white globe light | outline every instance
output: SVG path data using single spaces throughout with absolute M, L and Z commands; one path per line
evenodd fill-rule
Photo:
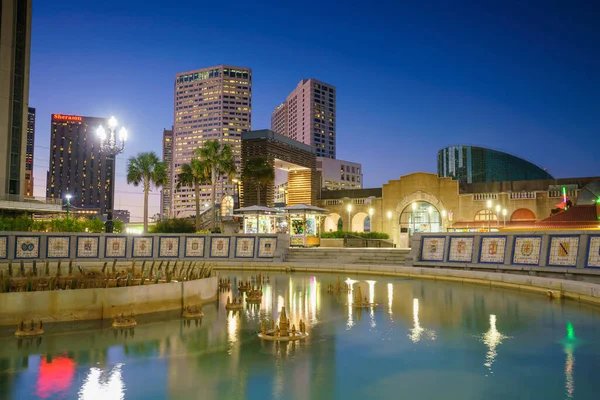
M 112 115 L 108 122 L 109 127 L 113 129 L 117 126 L 117 121 L 115 117 L 113 116 Z
M 97 134 L 99 138 L 103 141 L 106 140 L 106 132 L 102 125 L 97 128 Z
M 127 132 L 126 128 L 122 127 L 119 132 L 119 139 L 124 142 L 127 140 L 127 136 L 128 132 Z

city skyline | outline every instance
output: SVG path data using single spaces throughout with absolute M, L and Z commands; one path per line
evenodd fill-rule
M 37 108 L 38 118 L 34 172 L 36 195 L 45 185 L 43 173 L 48 160 L 39 155 L 47 152 L 48 115 L 54 113 L 81 115 L 116 116 L 132 133 L 124 155 L 118 157 L 115 208 L 130 209 L 134 220 L 139 221 L 141 192 L 125 183 L 126 158 L 140 151 L 152 150 L 160 155 L 162 130 L 172 125 L 173 76 L 180 71 L 222 64 L 243 65 L 253 69 L 253 129 L 269 128 L 271 112 L 301 79 L 315 78 L 332 84 L 340 91 L 337 101 L 337 157 L 364 164 L 364 187 L 375 187 L 406 173 L 420 171 L 436 173 L 436 153 L 443 147 L 458 143 L 478 145 L 509 152 L 548 169 L 556 177 L 596 175 L 600 165 L 588 141 L 598 129 L 598 120 L 593 111 L 598 105 L 591 95 L 599 80 L 590 73 L 598 67 L 598 60 L 589 55 L 598 35 L 591 28 L 596 10 L 547 7 L 545 16 L 536 15 L 534 6 L 496 10 L 474 6 L 459 16 L 442 7 L 430 12 L 417 8 L 394 6 L 389 15 L 401 15 L 399 22 L 385 16 L 378 26 L 370 25 L 375 13 L 367 11 L 360 17 L 351 10 L 338 10 L 326 3 L 322 12 L 330 17 L 330 39 L 326 45 L 315 41 L 316 33 L 305 32 L 305 39 L 293 31 L 303 22 L 289 10 L 277 8 L 264 16 L 252 9 L 238 8 L 235 13 L 246 13 L 255 20 L 242 45 L 226 50 L 207 40 L 181 53 L 182 45 L 171 46 L 176 35 L 220 35 L 228 41 L 241 32 L 230 23 L 197 27 L 197 19 L 179 13 L 177 8 L 147 6 L 141 14 L 136 2 L 114 5 L 119 12 L 102 11 L 110 8 L 90 5 L 84 10 L 67 1 L 62 7 L 36 2 L 33 12 L 31 94 L 29 106 Z M 261 21 L 270 19 L 274 12 L 290 18 L 284 26 L 279 23 L 263 29 Z M 152 191 L 150 215 L 159 211 L 160 191 Z M 174 27 L 166 23 L 150 28 L 152 19 L 159 15 L 167 22 L 178 20 Z M 395 36 L 375 46 L 367 45 L 387 33 L 386 29 Z M 571 17 L 563 27 L 552 18 L 566 14 Z M 219 11 L 207 10 L 206 19 L 218 20 Z M 70 55 L 88 54 L 77 63 L 69 63 Z M 96 62 L 109 55 L 121 61 L 114 63 Z M 267 38 L 269 29 L 278 29 L 279 38 Z M 64 52 L 64 60 L 54 57 L 57 46 Z M 67 24 L 85 15 L 86 24 Z M 268 57 L 275 47 L 281 50 L 277 58 Z M 120 28 L 106 32 L 107 22 Z M 327 63 L 314 62 L 328 56 Z M 417 18 L 415 23 L 399 23 Z M 63 82 L 82 83 L 65 86 Z

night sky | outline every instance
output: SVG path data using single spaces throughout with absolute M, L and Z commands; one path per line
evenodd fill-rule
M 175 73 L 222 64 L 245 66 L 253 69 L 252 129 L 270 128 L 270 113 L 303 78 L 315 78 L 337 86 L 337 158 L 363 163 L 365 187 L 377 187 L 412 171 L 436 172 L 437 150 L 451 144 L 481 145 L 515 154 L 543 167 L 556 177 L 600 176 L 600 96 L 600 3 L 594 1 L 466 2 L 423 2 L 417 5 L 376 2 L 214 2 L 185 0 L 153 3 L 145 0 L 55 1 L 33 0 L 30 106 L 37 108 L 35 169 L 34 174 L 36 195 L 44 195 L 48 162 L 51 113 L 115 117 L 128 128 L 131 140 L 117 162 L 116 208 L 130 209 L 134 221 L 142 220 L 141 189 L 125 185 L 126 158 L 140 151 L 154 150 L 160 155 L 162 129 L 173 124 L 173 85 Z M 152 193 L 150 216 L 158 211 L 158 191 Z

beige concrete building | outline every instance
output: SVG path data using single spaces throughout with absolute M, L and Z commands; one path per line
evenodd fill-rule
M 238 167 L 240 166 L 241 134 L 251 128 L 252 73 L 250 68 L 221 65 L 212 67 L 179 73 L 175 77 L 174 111 L 173 155 L 171 187 L 172 193 L 172 217 L 187 217 L 195 214 L 194 189 L 186 187 L 177 190 L 177 176 L 181 170 L 181 165 L 192 160 L 194 150 L 202 146 L 206 140 L 215 139 L 232 146 Z M 220 203 L 221 197 L 234 192 L 234 185 L 224 183 L 221 176 L 217 186 L 216 202 Z M 205 206 L 209 205 L 212 194 L 210 186 L 202 186 L 201 191 L 201 203 Z
M 279 134 L 316 148 L 316 156 L 336 159 L 336 88 L 332 85 L 311 78 L 300 81 L 296 88 L 288 95 L 285 102 L 276 107 L 271 117 L 271 130 Z
M 31 0 L 2 0 L 0 4 L 0 138 L 0 199 L 22 200 L 26 189 L 25 178 L 25 160 L 27 140 L 27 126 L 29 91 L 31 25 Z
M 469 184 L 461 184 L 457 181 L 446 177 L 439 177 L 435 174 L 417 172 L 385 183 L 382 188 L 354 190 L 323 191 L 316 205 L 328 209 L 329 215 L 324 222 L 324 231 L 335 231 L 340 224 L 343 230 L 361 231 L 368 230 L 388 233 L 398 247 L 409 247 L 409 239 L 414 233 L 422 232 L 469 231 L 493 231 L 518 229 L 550 216 L 563 200 L 562 187 L 568 199 L 574 203 L 584 187 L 598 178 L 579 178 Z

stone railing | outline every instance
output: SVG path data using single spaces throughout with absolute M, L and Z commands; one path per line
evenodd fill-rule
M 71 259 L 82 261 L 145 259 L 170 259 L 191 260 L 206 259 L 212 261 L 227 259 L 238 259 L 248 261 L 269 261 L 282 258 L 289 246 L 289 236 L 284 234 L 260 235 L 229 235 L 165 234 L 119 235 L 80 233 L 50 233 L 13 232 L 9 233 L 0 233 L 0 262 L 19 260 L 61 260 Z
M 497 200 L 498 196 L 496 193 L 477 193 L 473 194 L 473 200 L 477 201 L 496 200 Z
M 536 192 L 531 191 L 529 192 L 511 192 L 510 194 L 510 198 L 511 200 L 522 199 L 535 199 L 536 197 Z
M 597 275 L 600 283 L 600 231 L 556 231 L 550 233 L 546 232 L 516 233 L 462 233 L 416 234 L 412 239 L 412 248 L 408 259 L 412 260 L 414 265 L 451 267 L 456 266 L 474 268 L 478 266 L 497 269 L 544 270 L 551 271 L 558 268 L 570 270 L 585 270 L 592 275 Z

